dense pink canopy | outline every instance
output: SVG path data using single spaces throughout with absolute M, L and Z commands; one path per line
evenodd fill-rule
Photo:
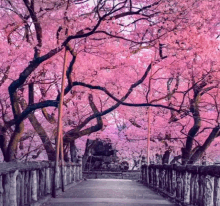
M 219 46 L 219 15 L 220 4 L 218 0 L 209 1 L 183 0 L 120 0 L 116 2 L 112 0 L 87 1 L 79 0 L 52 1 L 18 0 L 10 1 L 1 1 L 0 14 L 2 20 L 0 24 L 0 88 L 1 92 L 0 99 L 0 147 L 4 161 L 10 161 L 15 159 L 46 158 L 53 160 L 54 154 L 54 140 L 56 136 L 58 104 L 64 55 L 64 49 L 68 51 L 68 67 L 66 75 L 63 123 L 64 146 L 67 157 L 70 146 L 77 140 L 76 144 L 84 151 L 85 138 L 110 138 L 123 157 L 141 156 L 146 154 L 146 140 L 148 128 L 148 111 L 151 106 L 151 160 L 155 159 L 156 154 L 162 155 L 166 150 L 172 151 L 174 156 L 179 154 L 183 164 L 196 162 L 205 155 L 213 160 L 218 154 L 218 150 L 214 155 L 208 147 L 217 148 L 219 132 L 219 81 L 220 77 Z

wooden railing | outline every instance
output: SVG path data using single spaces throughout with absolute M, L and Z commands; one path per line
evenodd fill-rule
M 211 166 L 203 166 L 189 165 L 185 166 L 169 165 L 143 165 L 141 172 L 142 173 L 141 178 L 144 183 L 158 191 L 174 199 L 178 202 L 182 203 L 182 205 L 187 205 L 210 206 L 220 206 L 220 166 L 213 165 Z
M 48 162 L 44 161 L 42 162 L 14 163 L 0 163 L 0 206 L 16 206 L 33 205 L 37 202 L 44 197 L 52 194 L 53 181 L 54 167 L 54 162 Z M 66 163 L 64 169 L 65 173 L 64 178 L 64 184 L 67 185 L 82 179 L 82 168 L 80 163 Z M 61 173 L 59 169 L 58 180 L 56 184 L 56 189 L 61 188 Z
M 136 180 L 140 179 L 140 171 L 135 170 L 131 171 L 111 171 L 97 170 L 95 171 L 85 171 L 83 172 L 83 176 L 87 179 L 101 179 L 105 178 L 120 179 L 125 179 Z

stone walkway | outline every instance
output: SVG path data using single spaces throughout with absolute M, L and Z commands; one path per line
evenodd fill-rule
M 87 181 L 83 181 L 75 186 L 62 193 L 56 198 L 51 198 L 48 202 L 43 204 L 42 206 L 103 206 L 162 206 L 175 206 L 175 205 L 149 189 L 147 187 L 136 181 L 129 180 L 109 179 L 88 179 Z

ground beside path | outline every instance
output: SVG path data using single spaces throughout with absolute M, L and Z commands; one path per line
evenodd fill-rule
M 145 186 L 140 183 L 136 181 L 129 180 L 109 179 L 88 179 L 87 181 L 83 181 L 75 186 L 69 189 L 63 193 L 59 194 L 57 198 L 51 198 L 48 202 L 43 204 L 43 206 L 103 206 L 164 206 L 174 206 L 176 205 L 161 197 L 163 196 L 158 195 Z

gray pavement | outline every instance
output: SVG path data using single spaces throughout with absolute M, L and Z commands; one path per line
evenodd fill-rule
M 48 206 L 52 205 L 57 206 L 126 206 L 149 206 L 174 206 L 176 205 L 161 197 L 163 196 L 158 195 L 145 186 L 140 183 L 136 181 L 129 180 L 111 179 L 90 179 L 86 181 L 83 181 L 75 186 L 60 194 L 55 198 L 51 198 L 48 202 L 43 204 L 42 206 Z

